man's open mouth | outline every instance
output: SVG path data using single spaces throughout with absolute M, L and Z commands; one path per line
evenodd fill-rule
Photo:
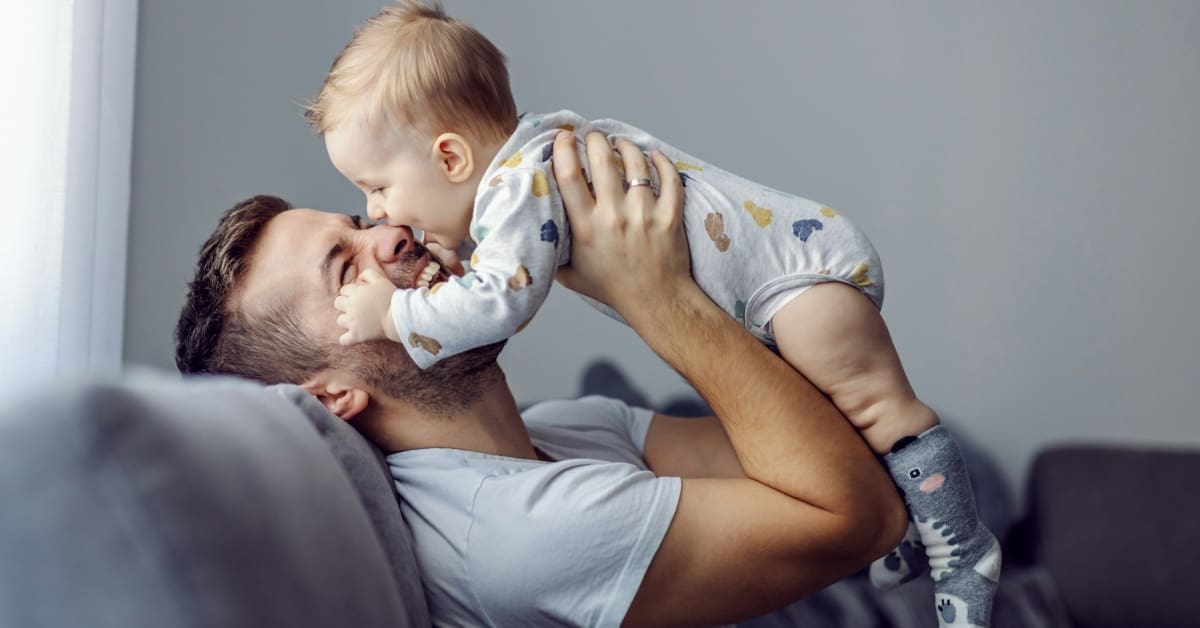
M 420 288 L 429 288 L 433 280 L 438 277 L 441 270 L 440 264 L 431 260 L 416 278 L 415 282 L 415 287 Z

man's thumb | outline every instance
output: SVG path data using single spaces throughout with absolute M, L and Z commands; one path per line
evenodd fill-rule
M 573 291 L 576 291 L 575 287 L 577 284 L 578 279 L 576 271 L 569 265 L 565 265 L 559 267 L 556 273 L 555 280 L 561 285 Z

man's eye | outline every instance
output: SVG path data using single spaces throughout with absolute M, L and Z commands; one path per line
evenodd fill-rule
M 355 275 L 354 268 L 352 265 L 345 267 L 342 273 L 341 280 L 342 285 L 350 284 L 354 279 Z

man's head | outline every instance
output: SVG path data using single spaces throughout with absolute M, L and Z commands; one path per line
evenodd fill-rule
M 432 258 L 407 228 L 381 226 L 366 228 L 356 217 L 291 207 L 282 198 L 258 196 L 242 201 L 226 212 L 214 233 L 201 249 L 196 274 L 189 288 L 176 331 L 176 364 L 182 373 L 219 373 L 237 375 L 268 383 L 293 383 L 305 386 L 342 418 L 368 417 L 371 398 L 387 397 L 424 413 L 447 415 L 472 402 L 479 389 L 501 377 L 495 362 L 503 342 L 445 359 L 426 371 L 416 368 L 402 346 L 385 340 L 344 347 L 337 342 L 339 333 L 333 301 L 340 287 L 368 268 L 376 269 L 402 288 L 411 288 Z M 368 433 L 365 421 L 355 422 Z
M 430 7 L 416 0 L 406 0 L 385 9 L 362 25 L 334 62 L 315 101 L 308 107 L 307 118 L 324 140 L 333 165 L 366 195 L 368 217 L 422 230 L 428 240 L 455 249 L 466 236 L 476 186 L 493 153 L 517 125 L 517 115 L 503 55 L 491 42 L 469 25 L 446 16 L 439 6 Z

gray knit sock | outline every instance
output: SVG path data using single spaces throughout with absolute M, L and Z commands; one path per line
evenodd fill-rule
M 990 623 L 991 610 L 1001 566 L 1000 547 L 993 534 L 979 521 L 966 469 L 957 445 L 947 430 L 939 425 L 901 444 L 882 458 L 904 496 L 926 554 L 935 586 L 935 607 L 941 627 L 987 627 Z

